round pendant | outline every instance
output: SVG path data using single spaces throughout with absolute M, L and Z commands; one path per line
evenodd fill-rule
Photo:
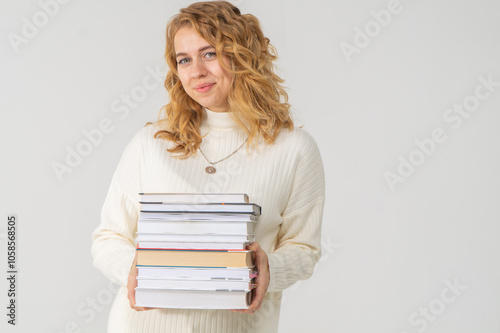
M 205 168 L 205 170 L 208 174 L 212 174 L 216 172 L 216 170 L 213 166 L 209 166 Z

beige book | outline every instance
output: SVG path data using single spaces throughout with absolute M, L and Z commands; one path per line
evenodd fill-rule
M 160 266 L 198 267 L 251 267 L 254 265 L 253 260 L 253 251 L 244 250 L 228 251 L 209 251 L 197 250 L 193 251 L 187 250 L 161 250 L 137 249 L 137 265 Z

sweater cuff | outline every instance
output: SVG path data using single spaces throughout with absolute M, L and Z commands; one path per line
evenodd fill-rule
M 268 288 L 268 292 L 278 292 L 282 291 L 300 280 L 308 279 L 312 274 L 319 255 L 319 251 L 313 251 L 294 246 L 287 246 L 286 249 L 281 249 L 269 255 L 270 282 Z
M 270 275 L 270 280 L 267 292 L 283 291 L 279 286 L 284 284 L 284 281 L 280 281 L 280 276 L 283 277 L 285 273 L 285 266 L 280 265 L 280 261 L 278 256 L 274 253 L 272 254 L 268 254 L 269 271 Z
M 130 270 L 135 257 L 135 248 L 130 242 L 118 239 L 106 239 L 104 240 L 99 240 L 95 241 L 92 247 L 92 253 L 94 257 L 94 266 L 103 272 L 105 276 L 115 283 L 121 286 L 127 286 Z

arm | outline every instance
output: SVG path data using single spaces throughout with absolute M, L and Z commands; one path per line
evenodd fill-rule
M 324 170 L 319 150 L 315 141 L 309 134 L 303 132 L 304 139 L 303 144 L 297 147 L 299 154 L 293 176 L 292 187 L 289 199 L 282 215 L 283 220 L 278 235 L 278 244 L 276 250 L 268 255 L 269 259 L 270 279 L 268 291 L 273 292 L 281 291 L 298 281 L 306 279 L 310 277 L 321 254 L 321 227 L 323 211 L 325 200 L 325 187 Z
M 126 286 L 128 277 L 135 255 L 134 238 L 140 206 L 137 194 L 141 191 L 140 172 L 140 157 L 142 153 L 139 131 L 124 150 L 114 174 L 101 212 L 101 224 L 93 231 L 92 255 L 94 259 L 94 266 L 100 270 L 112 281 L 122 286 Z

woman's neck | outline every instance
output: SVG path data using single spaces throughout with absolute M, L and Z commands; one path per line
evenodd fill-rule
M 238 125 L 232 118 L 230 112 L 215 112 L 208 109 L 204 108 L 204 116 L 203 120 L 201 124 L 201 128 L 210 131 L 235 131 L 242 130 Z

